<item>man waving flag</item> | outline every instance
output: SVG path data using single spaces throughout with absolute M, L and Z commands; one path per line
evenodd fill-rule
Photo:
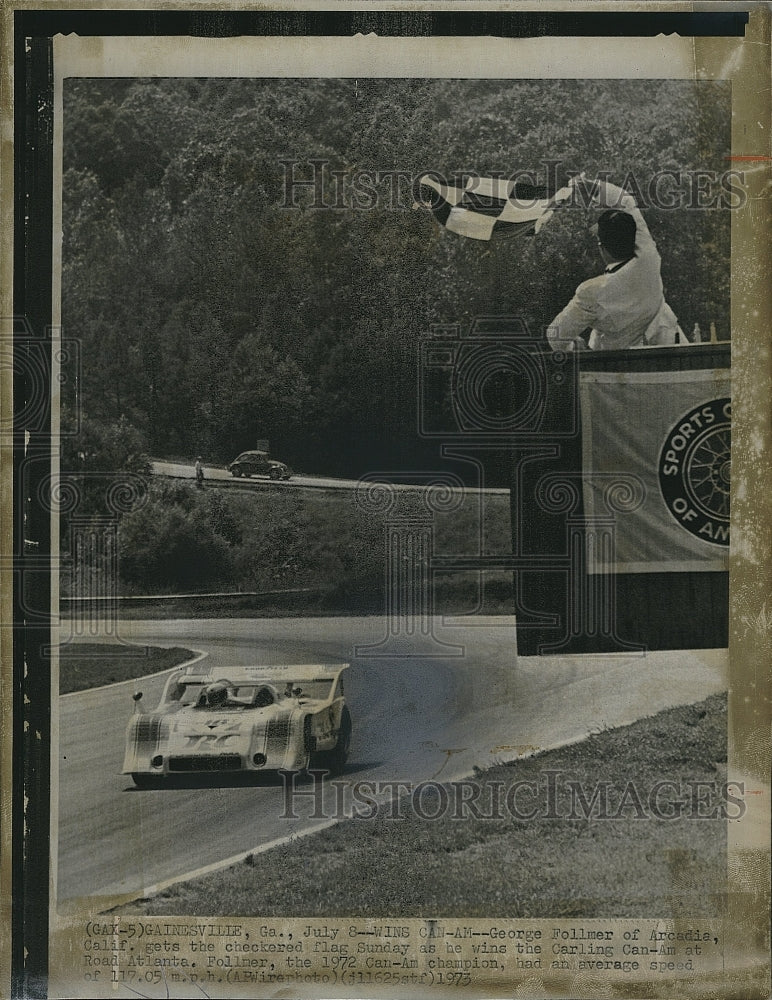
M 571 188 L 565 187 L 549 198 L 545 189 L 513 180 L 472 176 L 457 186 L 445 184 L 432 174 L 424 174 L 419 178 L 416 186 L 418 204 L 431 210 L 436 220 L 451 232 L 469 238 L 488 241 L 494 236 L 521 237 L 538 232 L 549 219 L 557 206 L 571 197 Z

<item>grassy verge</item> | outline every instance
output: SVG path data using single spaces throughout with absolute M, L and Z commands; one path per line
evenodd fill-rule
M 189 650 L 181 647 L 164 648 L 160 647 L 93 643 L 74 643 L 61 646 L 59 657 L 60 672 L 59 693 L 64 694 L 149 675 L 175 666 L 192 658 L 195 654 Z
M 366 602 L 382 606 L 386 573 L 388 504 L 366 503 L 353 491 L 317 495 L 300 491 L 237 491 L 214 488 L 202 491 L 183 481 L 151 481 L 145 501 L 121 517 L 118 531 L 119 588 L 122 595 L 229 592 L 334 591 L 335 605 L 343 610 Z M 458 497 L 458 507 L 436 514 L 432 521 L 432 551 L 438 555 L 455 556 L 510 553 L 512 543 L 509 497 L 469 491 Z M 392 506 L 399 517 L 425 525 L 426 509 L 420 490 L 397 493 Z M 67 544 L 68 524 L 62 526 L 63 549 L 62 596 L 78 596 L 78 577 Z M 468 586 L 466 579 L 436 581 L 453 592 Z M 90 570 L 113 574 L 114 566 L 96 561 Z
M 156 896 L 121 908 L 130 913 L 265 916 L 357 915 L 531 917 L 698 917 L 721 913 L 726 869 L 726 820 L 721 809 L 736 817 L 739 807 L 723 799 L 726 753 L 726 698 L 717 695 L 696 706 L 679 707 L 619 729 L 602 732 L 578 744 L 477 773 L 479 817 L 453 818 L 452 806 L 435 822 L 418 819 L 409 798 L 401 800 L 395 821 L 382 808 L 374 819 L 351 820 L 259 855 L 208 877 L 173 887 Z M 504 806 L 516 782 L 526 782 L 513 800 L 521 818 Z M 433 806 L 427 791 L 420 806 L 424 814 L 439 810 L 440 792 Z M 605 789 L 606 807 L 590 804 L 595 789 Z M 667 802 L 682 800 L 681 816 L 663 818 L 672 809 Z M 501 810 L 493 808 L 496 782 Z M 657 793 L 657 782 L 675 783 Z M 454 785 L 444 786 L 453 800 Z M 584 807 L 575 788 L 582 788 Z

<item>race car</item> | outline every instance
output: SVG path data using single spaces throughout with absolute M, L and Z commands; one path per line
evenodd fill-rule
M 345 702 L 342 674 L 348 663 L 283 666 L 254 666 L 204 669 L 203 661 L 169 675 L 158 707 L 148 713 L 138 709 L 128 723 L 123 771 L 140 787 L 152 787 L 176 775 L 200 773 L 324 770 L 334 774 L 342 771 L 348 756 L 352 725 L 349 710 Z

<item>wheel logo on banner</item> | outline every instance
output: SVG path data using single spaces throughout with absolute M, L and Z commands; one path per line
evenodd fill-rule
M 711 543 L 725 546 L 729 545 L 729 523 L 731 448 L 731 399 L 724 397 L 702 404 L 687 412 L 670 430 L 660 453 L 658 468 L 661 492 L 669 511 L 682 527 L 698 538 Z

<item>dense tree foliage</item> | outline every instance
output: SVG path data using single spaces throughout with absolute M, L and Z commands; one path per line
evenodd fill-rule
M 127 593 L 203 592 L 219 589 L 231 591 L 273 591 L 297 588 L 308 588 L 333 594 L 333 607 L 352 608 L 359 600 L 378 610 L 383 607 L 386 558 L 384 514 L 363 509 L 349 490 L 329 495 L 320 491 L 200 490 L 186 483 L 153 480 L 142 503 L 121 518 L 118 534 L 118 553 L 122 590 Z M 438 552 L 456 554 L 468 551 L 479 531 L 481 519 L 486 524 L 483 543 L 487 551 L 506 551 L 510 533 L 508 501 L 504 495 L 489 495 L 482 513 L 479 497 L 469 494 L 460 508 L 434 518 L 434 543 Z M 419 495 L 404 493 L 399 508 L 404 517 L 419 517 L 423 508 Z M 454 593 L 477 590 L 475 577 L 456 573 Z M 435 587 L 448 589 L 448 580 L 435 581 Z M 500 573 L 495 580 L 499 585 L 507 573 Z
M 436 446 L 420 440 L 417 430 L 418 340 L 433 323 L 468 323 L 476 314 L 520 314 L 537 338 L 580 281 L 599 270 L 594 243 L 587 238 L 588 213 L 582 208 L 563 212 L 532 241 L 483 244 L 450 235 L 412 204 L 409 179 L 428 169 L 504 174 L 527 169 L 562 184 L 571 173 L 608 171 L 610 179 L 642 190 L 659 170 L 681 172 L 681 179 L 665 178 L 660 190 L 680 192 L 680 209 L 650 207 L 645 214 L 662 254 L 666 294 L 686 330 L 713 322 L 728 336 L 729 210 L 696 204 L 694 171 L 723 172 L 728 165 L 730 112 L 728 86 L 677 81 L 249 80 L 66 80 L 63 205 L 63 320 L 67 335 L 81 338 L 84 363 L 80 404 L 101 427 L 127 422 L 144 436 L 145 446 L 154 457 L 204 455 L 207 462 L 227 461 L 262 437 L 295 469 L 356 475 L 376 469 L 437 464 Z M 287 208 L 287 178 L 309 179 L 309 160 L 326 161 L 324 197 L 329 207 L 314 205 L 312 188 L 295 186 Z M 362 185 L 362 171 L 396 173 Z M 150 530 L 150 516 L 137 514 L 137 532 Z M 216 563 L 219 541 L 206 557 Z

